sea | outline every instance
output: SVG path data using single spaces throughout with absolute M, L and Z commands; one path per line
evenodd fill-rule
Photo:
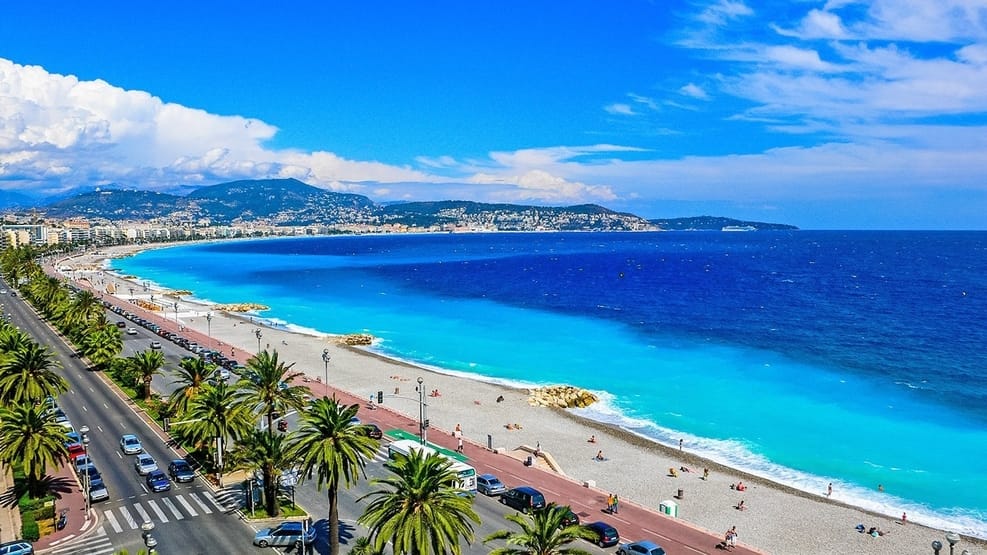
M 676 448 L 681 438 L 686 449 L 719 462 L 821 496 L 832 482 L 834 499 L 911 521 L 987 539 L 987 232 L 757 231 L 749 232 L 537 233 L 416 234 L 318 237 L 215 242 L 152 250 L 110 262 L 111 269 L 171 289 L 190 289 L 199 300 L 221 303 L 256 302 L 271 308 L 255 315 L 273 325 L 313 334 L 371 333 L 378 353 L 441 371 L 514 386 L 569 384 L 596 391 L 603 401 L 574 412 Z

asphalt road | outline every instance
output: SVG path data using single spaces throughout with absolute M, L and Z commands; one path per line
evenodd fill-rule
M 124 455 L 118 443 L 122 434 L 131 433 L 141 438 L 144 449 L 165 471 L 169 461 L 179 457 L 135 414 L 130 403 L 116 396 L 100 379 L 98 375 L 90 371 L 61 339 L 45 325 L 22 299 L 6 294 L 3 299 L 4 311 L 13 323 L 50 348 L 64 369 L 63 374 L 70 384 L 70 390 L 59 397 L 58 401 L 76 429 L 86 426 L 90 429 L 88 451 L 109 490 L 110 499 L 93 504 L 99 523 L 96 535 L 107 535 L 115 550 L 124 549 L 135 552 L 144 546 L 139 526 L 146 518 L 155 524 L 153 535 L 158 541 L 157 553 L 163 554 L 199 554 L 265 552 L 250 545 L 254 531 L 229 510 L 221 497 L 217 496 L 199 479 L 187 484 L 173 483 L 170 492 L 150 493 L 144 479 L 138 475 L 133 465 L 134 456 Z M 136 336 L 125 336 L 128 347 L 138 348 Z M 85 553 L 85 539 L 74 552 Z M 138 350 L 149 345 L 147 341 Z

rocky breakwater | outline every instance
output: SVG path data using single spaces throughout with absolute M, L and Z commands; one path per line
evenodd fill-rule
M 212 310 L 240 313 L 255 311 L 262 311 L 270 309 L 267 306 L 255 303 L 235 303 L 231 304 L 214 305 Z
M 587 390 L 566 385 L 560 385 L 558 386 L 549 386 L 529 390 L 528 405 L 537 406 L 565 408 L 584 408 L 598 401 L 598 396 Z
M 367 346 L 372 345 L 374 339 L 372 335 L 364 333 L 358 333 L 356 334 L 350 334 L 342 336 L 337 340 L 342 344 L 350 346 Z

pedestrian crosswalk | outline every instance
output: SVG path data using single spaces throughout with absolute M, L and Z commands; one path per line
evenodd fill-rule
M 239 507 L 239 489 L 227 488 L 214 495 L 204 490 L 186 492 L 181 494 L 148 498 L 133 503 L 102 511 L 104 525 L 108 532 L 121 533 L 127 530 L 137 530 L 144 521 L 159 523 L 175 522 L 215 513 L 224 513 Z
M 71 542 L 67 545 L 54 548 L 45 552 L 50 555 L 106 555 L 114 553 L 114 548 L 104 528 L 100 526 L 95 533 L 80 540 Z

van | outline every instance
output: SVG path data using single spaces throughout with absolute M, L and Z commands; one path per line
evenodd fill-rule
M 521 486 L 507 491 L 500 496 L 500 502 L 517 510 L 528 513 L 536 509 L 544 508 L 546 505 L 545 497 L 537 490 L 528 486 Z

